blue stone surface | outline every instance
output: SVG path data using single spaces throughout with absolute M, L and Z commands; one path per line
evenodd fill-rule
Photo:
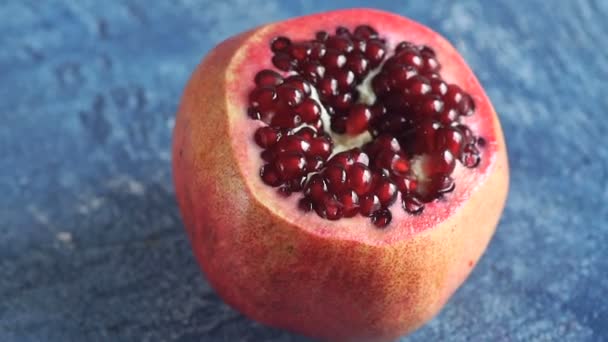
M 307 339 L 254 323 L 223 304 L 201 276 L 185 236 L 174 199 L 170 171 L 170 136 L 178 98 L 190 73 L 205 53 L 226 37 L 261 23 L 328 9 L 373 4 L 365 1 L 250 1 L 244 0 L 106 1 L 84 0 L 47 1 L 3 0 L 0 9 L 0 341 L 308 341 Z M 394 1 L 373 1 L 375 7 L 404 14 L 436 29 L 448 37 L 463 54 L 481 80 L 500 115 L 508 144 L 512 173 L 510 197 L 496 236 L 478 267 L 437 318 L 403 341 L 608 341 L 608 88 L 608 1 L 482 1 Z

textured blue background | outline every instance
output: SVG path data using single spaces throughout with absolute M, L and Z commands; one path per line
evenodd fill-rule
M 200 58 L 215 44 L 233 34 L 261 23 L 331 8 L 367 5 L 361 1 L 265 1 L 227 0 L 215 2 L 194 0 L 166 1 L 3 1 L 0 9 L 0 341 L 303 341 L 307 339 L 258 325 L 225 306 L 200 275 L 182 229 L 171 186 L 169 146 L 173 117 L 183 85 Z M 488 252 L 470 278 L 437 318 L 406 341 L 599 341 L 608 339 L 608 152 L 606 135 L 608 131 L 608 1 L 393 1 L 375 1 L 377 7 L 405 14 L 444 33 L 466 57 L 486 88 L 501 117 L 507 140 L 512 171 L 512 186 L 505 214 Z

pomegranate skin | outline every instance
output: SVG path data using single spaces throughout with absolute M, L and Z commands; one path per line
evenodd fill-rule
M 211 285 L 227 303 L 251 318 L 266 324 L 328 341 L 389 341 L 411 332 L 436 315 L 450 297 L 466 278 L 481 256 L 494 232 L 506 199 L 509 178 L 506 148 L 498 119 L 477 81 L 462 59 L 442 60 L 443 64 L 458 63 L 463 65 L 477 88 L 469 90 L 481 103 L 478 115 L 485 116 L 491 135 L 487 140 L 492 149 L 484 167 L 473 177 L 463 177 L 457 187 L 466 188 L 450 202 L 449 196 L 440 204 L 451 208 L 441 211 L 427 210 L 407 224 L 399 215 L 384 232 L 363 225 L 364 219 L 330 222 L 301 213 L 295 205 L 286 206 L 271 188 L 264 186 L 259 179 L 258 168 L 246 167 L 250 156 L 241 145 L 255 145 L 251 137 L 244 137 L 234 123 L 247 121 L 246 108 L 233 100 L 238 82 L 252 84 L 253 80 L 244 78 L 240 66 L 245 54 L 250 58 L 259 57 L 243 49 L 253 43 L 269 50 L 266 37 L 276 24 L 269 24 L 229 39 L 212 50 L 195 71 L 185 90 L 176 119 L 173 146 L 173 170 L 177 199 L 196 258 Z M 341 18 L 368 18 L 371 23 L 389 21 L 412 28 L 438 39 L 437 34 L 409 20 L 389 13 L 364 8 L 332 12 L 295 19 L 310 25 L 320 22 L 330 22 L 339 27 Z M 413 227 L 406 233 L 388 238 L 378 237 L 405 227 Z M 347 236 L 340 230 L 350 222 L 355 225 Z M 315 227 L 310 228 L 310 222 L 318 222 Z

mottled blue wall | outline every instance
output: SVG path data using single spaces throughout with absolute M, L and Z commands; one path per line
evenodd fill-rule
M 201 276 L 190 251 L 174 201 L 170 173 L 170 136 L 176 104 L 187 77 L 202 56 L 221 40 L 254 25 L 324 9 L 373 4 L 361 1 L 178 1 L 10 1 L 0 1 L 0 245 L 0 341 L 302 341 L 306 339 L 261 326 L 242 317 L 222 303 Z M 376 1 L 374 6 L 410 16 L 445 34 L 465 56 L 486 88 L 501 117 L 507 140 L 512 170 L 512 185 L 509 200 L 496 237 L 480 264 L 438 318 L 406 340 L 411 341 L 598 341 L 608 340 L 608 208 L 608 99 L 608 1 L 451 1 L 382 1 Z

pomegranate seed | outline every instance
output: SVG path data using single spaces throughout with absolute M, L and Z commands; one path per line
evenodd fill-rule
M 353 217 L 358 213 L 359 209 L 359 199 L 357 194 L 354 191 L 350 190 L 345 192 L 338 196 L 338 201 L 342 204 L 343 208 L 343 213 L 344 217 Z
M 259 88 L 255 88 L 249 95 L 249 102 L 252 107 L 269 108 L 273 106 L 276 98 L 277 98 L 277 94 L 273 88 L 265 87 L 261 87 Z
M 329 37 L 329 34 L 327 32 L 323 31 L 318 31 L 315 36 L 317 41 L 321 42 L 325 42 Z
M 461 156 L 461 161 L 463 165 L 469 168 L 472 168 L 477 166 L 480 162 L 480 154 L 476 147 L 474 145 L 470 144 L 465 147 Z
M 349 186 L 359 195 L 363 195 L 368 193 L 371 190 L 373 183 L 372 173 L 367 166 L 361 163 L 355 163 L 349 168 L 348 173 Z
M 405 51 L 409 51 L 414 52 L 418 50 L 416 46 L 413 44 L 409 42 L 407 42 L 403 41 L 405 42 L 400 42 L 395 48 L 395 53 L 399 53 Z
M 286 128 L 294 128 L 300 125 L 302 121 L 301 117 L 298 115 L 289 114 L 285 114 L 283 115 L 276 115 L 272 118 L 271 123 L 271 125 L 275 127 Z
M 309 83 L 303 77 L 295 75 L 286 78 L 283 83 L 285 86 L 289 86 L 297 89 L 301 92 L 307 96 L 311 94 L 311 87 Z
M 461 115 L 465 116 L 469 116 L 473 114 L 475 108 L 474 107 L 474 103 L 472 97 L 468 94 L 464 93 L 462 99 L 459 104 L 458 108 Z
M 320 118 L 321 112 L 321 107 L 316 101 L 311 98 L 305 98 L 300 105 L 295 108 L 295 110 L 302 119 L 303 122 L 308 123 L 315 123 Z
M 322 58 L 325 54 L 327 50 L 324 44 L 320 42 L 313 41 L 312 43 L 311 41 L 311 47 L 310 58 L 314 60 L 318 60 Z
M 354 97 L 352 92 L 346 92 L 336 95 L 333 99 L 333 100 L 332 104 L 336 111 L 341 112 L 343 112 L 349 109 L 352 105 L 354 101 Z
M 297 177 L 294 179 L 290 180 L 286 182 L 286 187 L 293 192 L 297 192 L 302 190 L 306 182 L 307 178 L 306 176 L 301 176 L 303 177 Z
M 416 192 L 417 186 L 417 182 L 415 179 L 407 177 L 402 177 L 404 178 L 398 178 L 396 183 L 399 190 L 400 191 L 404 194 L 408 194 Z
M 425 95 L 431 91 L 431 87 L 428 80 L 425 77 L 418 75 L 409 80 L 409 84 L 408 89 L 411 96 L 417 97 L 421 97 Z
M 327 40 L 325 44 L 328 49 L 333 49 L 339 51 L 343 53 L 350 53 L 353 49 L 353 43 L 350 38 L 343 36 L 332 36 L 327 39 Z
M 320 200 L 327 191 L 327 185 L 323 177 L 319 174 L 313 174 L 310 178 L 304 188 L 304 194 L 308 196 L 314 200 Z
M 322 97 L 326 98 L 337 95 L 338 93 L 338 83 L 336 79 L 332 77 L 327 77 L 320 80 L 317 86 L 319 93 Z
M 387 207 L 391 205 L 395 200 L 397 196 L 397 188 L 395 184 L 391 180 L 387 178 L 381 178 L 378 182 L 375 189 L 375 193 L 377 196 L 380 202 L 383 207 Z
M 291 45 L 291 40 L 285 37 L 280 36 L 273 39 L 271 43 L 271 50 L 276 53 L 277 52 L 282 52 L 287 50 Z
M 431 79 L 430 82 L 431 87 L 431 91 L 433 94 L 442 96 L 446 94 L 448 90 L 448 87 L 447 83 L 440 79 Z
M 279 69 L 283 71 L 288 71 L 293 70 L 297 66 L 297 62 L 291 58 L 288 54 L 284 53 L 276 53 L 272 58 L 272 63 Z
M 417 69 L 421 68 L 423 64 L 423 60 L 417 52 L 403 51 L 395 56 L 395 60 L 399 63 L 405 64 L 405 65 L 413 67 Z
M 410 169 L 410 165 L 409 161 L 405 158 L 399 155 L 395 155 L 398 157 L 392 159 L 391 167 L 390 169 L 394 175 L 398 176 L 402 176 L 406 175 L 409 171 Z
M 450 174 L 454 170 L 455 164 L 455 159 L 453 155 L 448 149 L 437 154 L 430 155 L 426 157 L 423 167 L 427 175 L 433 175 L 437 174 L 446 175 Z
M 385 44 L 378 40 L 373 39 L 367 41 L 366 46 L 365 53 L 365 57 L 369 60 L 371 68 L 376 66 L 379 65 L 384 58 L 386 51 Z
M 323 167 L 324 163 L 324 159 L 320 157 L 316 156 L 312 156 L 314 157 L 309 157 L 306 159 L 306 163 L 307 167 L 306 171 L 310 173 L 310 172 L 314 172 L 319 170 Z
M 390 92 L 392 79 L 387 76 L 386 74 L 380 73 L 379 74 L 375 76 L 372 80 L 372 88 L 375 94 L 380 97 L 385 94 L 389 92 Z
M 407 211 L 408 213 L 413 214 L 419 214 L 423 211 L 424 207 L 424 203 L 421 202 L 417 197 L 411 196 L 407 196 L 403 198 L 402 203 L 403 209 Z
M 355 74 L 350 70 L 345 70 L 341 69 L 343 70 L 336 70 L 332 72 L 332 76 L 337 80 L 338 84 L 338 89 L 341 91 L 346 91 L 350 90 L 353 86 L 355 79 Z
M 254 138 L 256 142 L 260 147 L 265 148 L 271 147 L 275 145 L 281 136 L 280 132 L 278 130 L 271 127 L 266 126 L 258 128 L 255 133 Z
M 324 194 L 324 196 L 317 202 L 313 205 L 315 210 L 320 217 L 326 218 L 329 220 L 336 220 L 340 219 L 343 215 L 343 207 L 341 203 L 333 196 L 329 194 Z
M 459 114 L 458 113 L 455 109 L 452 109 L 448 107 L 444 107 L 443 111 L 437 116 L 438 121 L 445 125 L 449 125 L 457 119 Z
M 310 198 L 304 197 L 305 198 L 301 198 L 298 203 L 298 208 L 303 211 L 305 212 L 309 212 L 312 211 L 313 207 L 313 203 Z
M 378 33 L 371 27 L 367 25 L 361 25 L 357 27 L 356 27 L 354 31 L 354 36 L 361 39 L 367 40 L 372 38 L 376 38 L 378 37 Z
M 291 153 L 287 154 L 284 154 L 275 159 L 274 168 L 277 172 L 279 176 L 282 180 L 288 180 L 293 179 L 304 174 L 306 169 L 306 160 L 302 154 L 296 153 Z
M 271 162 L 275 159 L 276 155 L 271 149 L 262 151 L 260 155 L 263 160 L 267 162 Z
M 336 28 L 336 35 L 350 36 L 350 32 L 347 28 L 340 26 Z
M 460 156 L 462 152 L 464 143 L 464 136 L 458 129 L 451 127 L 448 128 L 443 128 L 438 131 L 439 145 L 448 150 L 456 157 Z
M 419 74 L 418 73 L 417 70 L 411 66 L 401 65 L 397 65 L 392 67 L 390 71 L 390 79 L 393 86 L 403 86 L 407 84 L 408 80 Z
M 264 165 L 260 170 L 260 175 L 263 181 L 268 185 L 275 187 L 279 186 L 281 183 L 280 177 L 277 171 L 270 165 Z
M 357 51 L 350 54 L 347 59 L 346 67 L 352 71 L 359 80 L 363 76 L 364 76 L 367 71 L 368 65 L 368 60 L 364 58 L 364 57 L 361 53 Z
M 379 228 L 383 228 L 387 226 L 391 221 L 392 220 L 392 216 L 391 212 L 387 209 L 383 209 L 383 210 L 376 211 L 372 216 L 372 223 Z
M 442 112 L 444 108 L 444 104 L 442 100 L 438 97 L 434 96 L 429 96 L 424 99 L 419 108 L 419 114 L 421 115 L 421 119 L 432 117 L 438 115 Z
M 280 187 L 277 192 L 283 197 L 289 197 L 292 193 L 292 192 L 288 187 L 284 186 L 282 187 Z
M 447 92 L 445 96 L 445 102 L 446 104 L 449 108 L 458 109 L 459 104 L 463 97 L 463 94 L 461 89 L 457 85 L 451 84 L 448 87 L 448 88 Z
M 299 153 L 307 153 L 311 146 L 309 142 L 301 136 L 295 135 L 291 135 L 287 136 L 283 136 L 278 142 L 275 147 L 278 153 L 290 152 Z
M 317 156 L 323 159 L 327 159 L 331 153 L 332 147 L 332 143 L 330 139 L 326 137 L 320 137 L 310 141 L 310 149 L 308 152 L 310 155 Z
M 322 63 L 328 71 L 333 71 L 341 69 L 346 63 L 347 59 L 345 55 L 340 51 L 332 49 L 327 50 L 327 51 L 322 59 Z
M 426 74 L 434 73 L 438 72 L 440 68 L 440 65 L 435 57 L 425 57 L 423 60 L 422 72 Z
M 355 104 L 351 109 L 348 116 L 346 123 L 346 133 L 352 135 L 356 135 L 362 133 L 368 129 L 369 122 L 372 115 L 370 110 L 365 105 L 361 104 Z
M 292 57 L 299 61 L 303 61 L 307 59 L 311 52 L 311 48 L 309 44 L 292 44 L 288 49 L 289 52 Z
M 455 184 L 454 179 L 448 176 L 441 176 L 432 181 L 434 186 L 434 192 L 437 193 L 441 194 L 450 192 L 454 190 L 455 188 Z
M 317 83 L 319 79 L 323 77 L 325 73 L 325 67 L 318 62 L 314 61 L 303 62 L 298 72 L 307 80 L 313 83 Z
M 372 194 L 368 194 L 360 198 L 359 203 L 359 210 L 361 215 L 369 217 L 381 208 L 380 200 L 376 195 Z
M 294 87 L 287 84 L 281 84 L 277 89 L 277 96 L 279 100 L 285 102 L 288 106 L 292 107 L 296 106 L 302 102 L 304 94 L 299 89 Z
M 332 193 L 339 193 L 345 190 L 347 186 L 347 173 L 344 167 L 339 165 L 333 164 L 328 166 L 323 172 L 327 185 L 329 189 Z
M 272 70 L 265 69 L 257 73 L 255 77 L 255 82 L 257 86 L 262 87 L 273 87 L 282 83 L 283 79 L 281 75 L 276 72 Z
M 309 142 L 316 136 L 317 132 L 314 128 L 308 127 L 302 127 L 297 132 L 296 130 L 295 135 L 302 137 L 305 140 Z

